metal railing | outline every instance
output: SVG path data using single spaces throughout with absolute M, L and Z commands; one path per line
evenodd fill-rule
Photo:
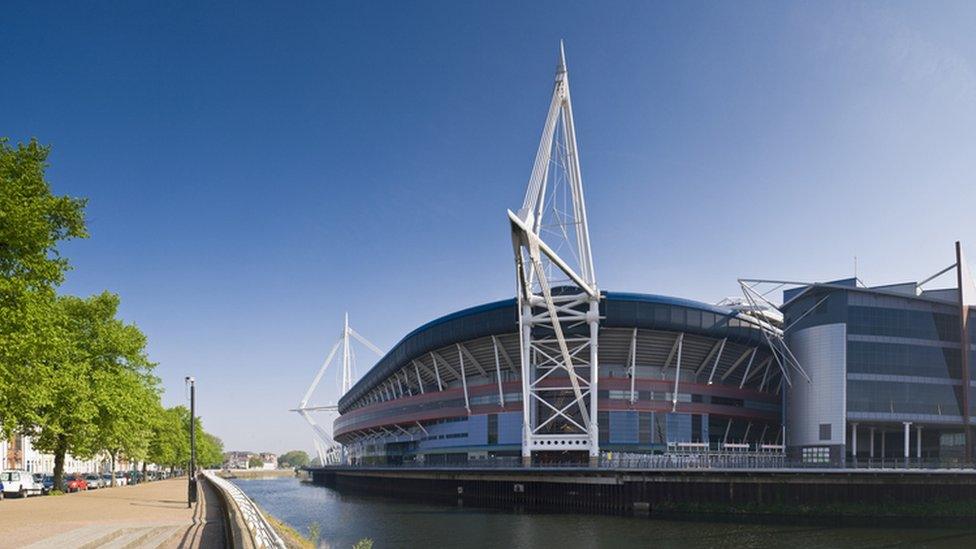
M 330 466 L 326 468 L 374 469 L 378 468 L 401 469 L 564 469 L 607 470 L 793 470 L 829 469 L 837 471 L 884 470 L 944 470 L 976 472 L 976 465 L 967 463 L 895 459 L 849 462 L 842 466 L 823 461 L 804 461 L 788 459 L 786 454 L 779 452 L 722 452 L 645 454 L 613 452 L 602 455 L 596 463 L 582 462 L 534 462 L 526 465 L 520 457 L 500 457 L 451 461 L 405 461 L 401 463 L 359 463 Z
M 218 476 L 213 471 L 204 471 L 204 475 L 216 488 L 222 492 L 226 500 L 237 508 L 238 515 L 244 523 L 253 546 L 259 548 L 286 549 L 286 545 L 255 504 L 241 489 L 234 484 Z

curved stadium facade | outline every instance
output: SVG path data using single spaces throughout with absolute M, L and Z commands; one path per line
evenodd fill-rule
M 600 448 L 605 452 L 649 454 L 709 448 L 744 450 L 781 449 L 783 432 L 781 399 L 782 379 L 756 320 L 734 310 L 693 301 L 656 295 L 604 292 L 600 301 L 598 417 Z M 523 415 L 518 316 L 515 300 L 505 300 L 462 310 L 425 324 L 407 335 L 341 398 L 334 427 L 335 439 L 346 447 L 350 462 L 366 464 L 436 463 L 455 464 L 473 460 L 520 456 L 522 447 Z M 565 459 L 575 448 L 561 447 L 557 444 L 540 458 Z M 566 376 L 555 373 L 540 383 L 566 386 Z M 541 404 L 530 408 L 544 424 L 548 411 Z

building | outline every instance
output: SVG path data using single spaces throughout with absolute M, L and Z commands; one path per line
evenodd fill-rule
M 783 296 L 787 343 L 812 380 L 808 383 L 794 383 L 787 395 L 787 440 L 792 458 L 834 464 L 900 460 L 909 462 L 926 461 L 941 464 L 973 461 L 973 439 L 970 426 L 976 407 L 971 394 L 976 383 L 976 324 L 973 320 L 976 292 L 958 244 L 956 264 L 935 275 L 955 274 L 953 288 L 928 290 L 924 287 L 932 280 L 867 288 L 855 278 L 800 286 L 786 291 Z
M 262 462 L 262 468 L 266 470 L 273 470 L 278 468 L 278 461 L 277 456 L 273 453 L 261 452 L 259 456 Z
M 19 469 L 37 473 L 52 474 L 54 470 L 54 455 L 42 452 L 34 448 L 30 437 L 22 435 L 14 435 L 8 439 L 0 441 L 0 469 Z M 90 473 L 102 472 L 107 462 L 103 456 L 97 456 L 93 459 L 81 460 L 68 453 L 65 457 L 64 468 L 65 472 Z
M 755 320 L 734 310 L 687 300 L 653 295 L 606 292 L 601 301 L 602 326 L 599 338 L 600 370 L 598 408 L 600 447 L 604 452 L 642 453 L 727 448 L 775 451 L 782 441 L 781 376 Z M 335 439 L 345 445 L 352 461 L 363 463 L 457 463 L 486 458 L 521 455 L 523 416 L 517 312 L 513 299 L 466 309 L 433 321 L 409 333 L 367 373 L 339 402 L 340 417 L 335 422 Z M 544 383 L 567 384 L 566 376 L 548 378 Z M 561 459 L 567 448 L 554 448 L 552 458 Z M 545 414 L 549 411 L 539 405 L 534 413 Z
M 252 452 L 242 451 L 232 451 L 224 453 L 224 458 L 223 469 L 249 469 L 249 460 L 256 455 Z

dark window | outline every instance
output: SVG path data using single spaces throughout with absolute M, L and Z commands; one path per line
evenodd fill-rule
M 822 441 L 829 441 L 831 438 L 831 424 L 820 424 L 819 429 L 819 439 Z
M 639 415 L 639 444 L 644 445 L 648 445 L 652 443 L 653 437 L 653 413 L 645 412 L 641 412 Z
M 489 414 L 487 420 L 487 444 L 498 444 L 498 419 L 497 414 Z
M 599 444 L 609 444 L 609 412 L 603 411 L 598 411 Z

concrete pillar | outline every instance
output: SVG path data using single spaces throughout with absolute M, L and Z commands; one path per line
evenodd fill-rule
M 857 453 L 857 422 L 851 424 L 852 426 L 852 456 L 856 461 Z
M 916 426 L 916 458 L 921 459 L 922 445 L 922 426 Z
M 869 457 L 873 459 L 874 457 L 874 438 L 875 428 L 871 426 L 870 431 L 870 444 Z
M 886 432 L 883 428 L 881 431 L 881 456 L 882 460 L 884 460 L 886 456 L 886 435 L 885 437 Z
M 904 458 L 907 460 L 910 456 L 910 450 L 909 452 L 910 444 L 910 428 L 911 422 L 903 422 L 904 428 Z

